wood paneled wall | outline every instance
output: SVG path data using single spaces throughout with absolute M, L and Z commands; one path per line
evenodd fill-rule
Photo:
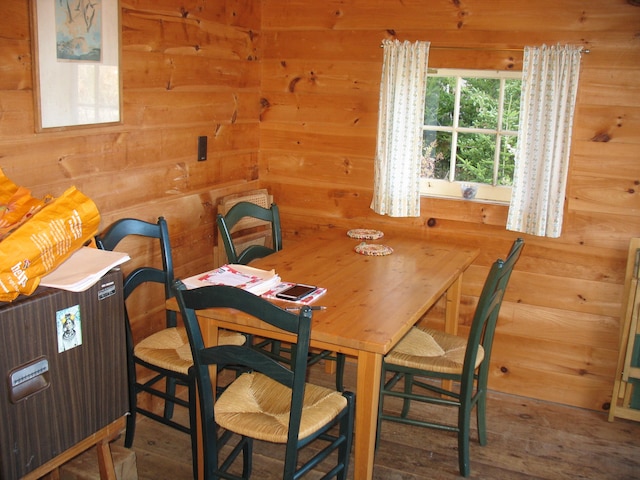
M 281 208 L 286 242 L 321 228 L 367 226 L 401 230 L 429 241 L 462 242 L 480 247 L 483 253 L 465 276 L 462 323 L 468 323 L 489 264 L 496 257 L 505 254 L 516 234 L 505 230 L 506 206 L 423 198 L 421 218 L 393 219 L 374 215 L 370 210 L 383 38 L 431 41 L 430 66 L 520 70 L 523 45 L 579 43 L 592 51 L 583 58 L 563 237 L 555 240 L 526 237 L 527 245 L 513 278 L 501 316 L 494 356 L 493 389 L 600 410 L 610 399 L 615 366 L 624 263 L 628 241 L 640 231 L 639 167 L 640 121 L 640 10 L 623 0 L 585 0 L 522 2 L 435 0 L 293 0 L 120 0 L 122 37 L 123 125 L 34 133 L 32 62 L 28 0 L 0 1 L 0 167 L 13 180 L 31 188 L 35 195 L 59 194 L 72 184 L 96 201 L 104 227 L 119 217 L 132 216 L 152 221 L 161 214 L 169 221 L 178 276 L 190 275 L 213 265 L 214 217 L 218 197 L 257 186 L 268 186 Z M 157 256 L 157 250 L 132 245 L 133 258 L 127 269 Z M 197 136 L 209 137 L 209 160 L 197 163 Z M 159 328 L 136 317 L 135 335 Z M 138 305 L 140 311 L 160 310 L 162 304 L 149 300 Z
M 462 324 L 468 324 L 490 262 L 506 253 L 517 233 L 505 231 L 507 207 L 466 201 L 422 199 L 421 218 L 397 219 L 377 215 L 370 211 L 383 38 L 431 41 L 429 65 L 435 67 L 521 70 L 524 45 L 580 44 L 591 51 L 583 56 L 563 234 L 558 240 L 524 236 L 527 244 L 507 292 L 495 341 L 491 389 L 595 409 L 607 408 L 610 399 L 618 345 L 618 330 L 625 257 L 629 239 L 640 232 L 640 84 L 640 8 L 622 0 L 518 1 L 396 0 L 340 0 L 321 2 L 267 0 L 263 1 L 262 34 L 264 40 L 260 153 L 260 181 L 270 187 L 281 209 L 288 236 L 313 234 L 316 229 L 335 226 L 398 229 L 431 241 L 459 242 L 480 247 L 483 253 L 464 277 Z M 435 226 L 427 226 L 428 219 L 435 219 Z
M 35 133 L 29 9 L 30 0 L 0 1 L 0 168 L 15 182 L 30 187 L 35 195 L 59 194 L 72 184 L 95 201 L 102 217 L 102 228 L 121 217 L 135 217 L 154 222 L 162 214 L 169 224 L 177 276 L 185 277 L 213 267 L 214 217 L 219 197 L 258 184 L 260 88 L 261 70 L 257 55 L 261 15 L 260 3 L 251 1 L 153 0 L 121 0 L 121 69 L 123 89 L 123 124 L 116 126 L 74 129 L 60 132 Z M 135 336 L 139 338 L 159 328 L 163 321 L 161 292 L 143 299 L 135 299 L 132 309 Z M 127 271 L 140 264 L 159 260 L 159 248 L 128 241 L 123 247 L 134 258 L 123 267 Z M 197 137 L 208 135 L 208 161 L 197 162 Z M 143 315 L 154 313 L 150 322 Z

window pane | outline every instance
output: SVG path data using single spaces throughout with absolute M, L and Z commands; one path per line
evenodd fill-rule
M 437 196 L 454 197 L 463 196 L 455 183 L 471 182 L 484 185 L 477 198 L 485 200 L 507 201 L 513 181 L 522 82 L 517 73 L 489 71 L 430 69 L 427 79 L 426 105 L 424 115 L 423 145 L 421 171 L 421 188 L 423 192 Z
M 458 137 L 458 146 L 456 162 L 456 170 L 455 181 L 475 182 L 489 184 L 493 184 L 493 175 L 494 157 L 496 136 L 488 134 L 473 134 L 461 133 Z
M 517 131 L 519 124 L 520 98 L 521 92 L 521 80 L 511 79 L 507 79 L 505 82 L 505 90 L 503 112 L 503 130 Z
M 451 77 L 428 77 L 427 82 L 427 88 L 424 123 L 431 126 L 453 126 L 453 118 L 455 95 L 455 78 Z
M 467 127 L 493 129 L 497 129 L 498 123 L 498 110 L 500 86 L 500 82 L 498 79 L 478 78 L 463 78 L 462 83 L 460 101 L 460 114 L 459 125 L 462 127 Z
M 513 186 L 513 177 L 515 162 L 515 153 L 517 141 L 517 136 L 506 136 L 502 137 L 500 155 L 500 163 L 498 172 L 497 183 L 498 185 L 507 186 Z
M 450 168 L 451 138 L 451 134 L 445 132 L 423 131 L 423 141 L 421 165 L 421 177 L 425 178 L 444 179 L 448 179 Z

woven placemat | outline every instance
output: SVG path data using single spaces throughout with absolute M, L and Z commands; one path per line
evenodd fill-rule
M 385 235 L 382 231 L 370 229 L 352 229 L 347 232 L 348 236 L 355 239 L 369 240 L 373 240 L 381 238 Z
M 366 242 L 362 242 L 354 248 L 357 253 L 368 256 L 384 256 L 389 255 L 393 253 L 393 249 L 388 246 L 380 244 L 367 244 Z

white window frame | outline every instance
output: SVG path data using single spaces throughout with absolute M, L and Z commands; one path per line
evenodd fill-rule
M 452 133 L 452 149 L 457 146 L 457 133 L 487 133 L 499 136 L 506 134 L 517 135 L 517 131 L 501 129 L 504 88 L 504 79 L 522 79 L 522 72 L 487 70 L 455 69 L 439 69 L 429 68 L 427 76 L 452 77 L 457 77 L 454 110 L 454 121 L 451 127 L 441 126 L 436 127 L 424 125 L 422 131 L 447 131 Z M 497 129 L 487 129 L 458 127 L 459 116 L 461 77 L 490 78 L 496 78 L 501 80 L 499 115 L 499 124 Z M 442 179 L 434 179 L 420 178 L 420 194 L 426 196 L 450 198 L 464 198 L 463 189 L 470 186 L 476 189 L 475 197 L 469 200 L 477 201 L 509 204 L 513 187 L 496 185 L 496 178 L 499 162 L 500 149 L 496 148 L 494 159 L 494 185 L 464 182 L 453 180 L 454 168 L 450 168 L 450 178 L 446 180 Z M 451 155 L 452 161 L 455 161 L 455 155 Z

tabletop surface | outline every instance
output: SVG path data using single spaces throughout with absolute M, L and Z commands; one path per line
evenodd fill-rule
M 441 296 L 478 255 L 477 249 L 433 243 L 426 240 L 385 233 L 384 237 L 366 242 L 385 245 L 394 249 L 392 254 L 384 256 L 368 256 L 357 253 L 353 249 L 363 241 L 348 237 L 345 230 L 333 229 L 299 241 L 287 242 L 281 251 L 253 262 L 251 266 L 267 270 L 274 269 L 283 281 L 310 284 L 327 288 L 327 292 L 313 304 L 325 306 L 327 310 L 313 311 L 312 341 L 325 343 L 347 353 L 362 350 L 382 354 L 387 353 L 397 342 Z M 231 323 L 251 325 L 251 320 L 229 313 L 200 311 L 199 316 L 231 319 Z

